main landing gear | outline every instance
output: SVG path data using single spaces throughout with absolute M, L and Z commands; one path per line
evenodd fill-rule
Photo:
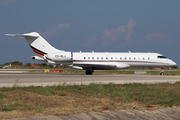
M 86 75 L 93 75 L 91 74 L 95 71 L 93 70 L 86 70 Z
M 161 70 L 160 75 L 164 75 L 163 68 L 161 68 Z

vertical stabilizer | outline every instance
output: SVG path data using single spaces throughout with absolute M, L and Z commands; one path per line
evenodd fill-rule
M 30 32 L 32 33 L 20 34 L 22 35 L 18 34 L 7 34 L 5 35 L 11 36 L 23 38 L 25 38 L 34 52 L 35 52 L 36 55 L 42 57 L 46 54 L 57 52 L 64 52 L 66 51 L 59 50 L 50 45 L 45 39 L 36 32 Z

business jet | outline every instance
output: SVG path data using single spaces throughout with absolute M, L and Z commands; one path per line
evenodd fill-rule
M 131 53 L 130 51 L 126 53 L 118 52 L 93 52 L 95 51 L 89 52 L 72 52 L 61 50 L 59 50 L 50 45 L 45 39 L 36 32 L 30 32 L 32 33 L 20 34 L 7 34 L 5 35 L 23 38 L 25 38 L 36 55 L 31 57 L 32 59 L 44 62 L 48 62 L 48 63 L 65 65 L 66 66 L 77 69 L 86 70 L 86 74 L 91 76 L 95 69 L 96 70 L 109 70 L 122 69 L 132 67 L 162 67 L 160 68 L 174 66 L 177 64 L 176 63 L 162 55 L 163 54 L 155 53 Z M 159 75 L 163 75 L 163 71 L 161 71 Z

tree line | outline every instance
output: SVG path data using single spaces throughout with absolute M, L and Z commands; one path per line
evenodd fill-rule
M 7 62 L 1 65 L 3 66 L 8 65 L 13 65 L 11 66 L 15 65 L 24 66 L 30 67 L 31 65 L 31 63 L 29 62 L 25 64 L 22 63 L 18 61 L 15 61 L 11 62 Z M 35 63 L 33 64 L 37 65 L 41 67 L 45 67 L 48 66 L 49 67 L 53 67 L 53 65 L 45 63 Z

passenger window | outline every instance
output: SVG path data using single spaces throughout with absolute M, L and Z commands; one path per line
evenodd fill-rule
M 110 58 L 113 59 L 113 57 Z
M 147 59 L 150 60 L 150 58 Z
M 129 60 L 131 60 L 131 57 L 129 57 Z
M 120 60 L 122 60 L 122 57 L 120 57 Z
M 94 59 L 94 57 L 91 58 Z
M 126 56 L 125 59 L 126 61 Z
M 99 59 L 99 57 L 96 58 Z
M 86 57 L 83 58 L 86 59 Z
M 114 58 L 117 59 L 117 58 L 118 57 Z
M 136 59 L 134 56 L 134 61 Z
M 142 59 L 145 60 L 145 58 Z
M 90 57 L 87 58 L 90 59 Z
M 103 59 L 103 57 L 100 58 Z
M 108 57 L 105 58 L 108 59 Z

